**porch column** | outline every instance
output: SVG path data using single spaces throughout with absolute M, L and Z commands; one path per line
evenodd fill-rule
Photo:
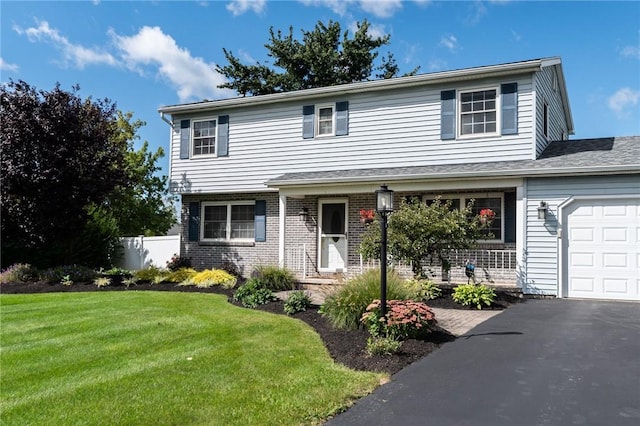
M 525 252 L 526 244 L 526 213 L 527 204 L 525 187 L 526 183 L 516 186 L 516 283 L 517 287 L 524 291 L 526 286 L 526 256 Z
M 280 268 L 285 266 L 285 243 L 286 221 L 286 217 L 287 197 L 281 191 L 279 194 L 279 243 L 278 248 L 279 264 Z

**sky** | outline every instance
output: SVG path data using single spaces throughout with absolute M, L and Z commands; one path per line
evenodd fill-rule
M 479 1 L 324 0 L 140 1 L 0 1 L 0 83 L 21 79 L 38 89 L 52 90 L 58 82 L 65 91 L 79 84 L 81 97 L 110 98 L 123 111 L 129 111 L 147 124 L 140 130 L 136 148 L 146 139 L 154 150 L 161 146 L 168 152 L 170 129 L 156 111 L 160 106 L 234 97 L 236 93 L 216 87 L 226 80 L 215 71 L 216 64 L 226 65 L 223 48 L 230 50 L 247 64 L 269 61 L 264 45 L 269 41 L 269 27 L 286 32 L 292 27 L 297 38 L 303 30 L 311 30 L 317 22 L 337 21 L 352 34 L 358 22 L 369 20 L 372 35 L 391 35 L 390 44 L 381 49 L 381 55 L 392 51 L 403 73 L 420 66 L 419 74 L 557 56 L 562 59 L 575 129 L 572 139 L 640 135 L 640 1 L 613 2 Z M 166 156 L 160 163 L 163 175 L 168 173 L 168 160 Z

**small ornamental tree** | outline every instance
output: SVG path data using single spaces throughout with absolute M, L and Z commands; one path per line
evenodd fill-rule
M 449 254 L 454 250 L 468 249 L 474 247 L 478 239 L 487 237 L 483 230 L 491 223 L 485 219 L 481 221 L 479 216 L 472 214 L 473 199 L 463 210 L 456 210 L 452 208 L 451 201 L 443 201 L 438 197 L 432 204 L 428 205 L 416 199 L 409 202 L 403 201 L 400 206 L 388 219 L 388 252 L 392 258 L 411 264 L 413 273 L 417 277 L 426 277 L 424 267 L 439 262 L 445 271 L 450 269 Z M 379 259 L 381 238 L 379 226 L 370 226 L 363 236 L 363 240 L 360 246 L 360 253 L 367 259 Z

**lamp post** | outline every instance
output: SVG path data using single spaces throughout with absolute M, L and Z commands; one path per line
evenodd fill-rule
M 387 184 L 382 184 L 379 190 L 376 190 L 376 210 L 381 218 L 381 245 L 380 252 L 381 274 L 381 309 L 382 317 L 386 322 L 387 304 L 386 298 L 387 282 L 387 217 L 393 210 L 393 191 L 388 189 Z

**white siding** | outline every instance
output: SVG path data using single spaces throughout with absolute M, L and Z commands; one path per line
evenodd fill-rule
M 558 279 L 558 253 L 560 242 L 558 238 L 558 206 L 570 197 L 586 196 L 637 195 L 640 191 L 640 175 L 626 175 L 624 176 L 605 176 L 562 178 L 542 178 L 528 179 L 527 190 L 526 221 L 526 240 L 525 293 L 531 293 L 557 295 Z M 541 200 L 547 202 L 549 206 L 546 220 L 537 220 L 537 208 Z
M 557 79 L 555 67 L 551 66 L 545 68 L 540 72 L 536 73 L 535 87 L 536 95 L 536 157 L 538 157 L 546 147 L 550 141 L 563 140 L 563 134 L 568 135 L 567 124 L 565 118 L 564 109 L 560 93 L 559 81 Z M 543 106 L 546 101 L 548 108 L 548 137 L 545 137 L 544 132 Z
M 469 83 L 460 83 L 455 87 L 447 86 L 388 91 L 349 95 L 333 98 L 319 98 L 313 102 L 292 102 L 279 104 L 275 107 L 248 107 L 214 112 L 197 116 L 175 116 L 176 129 L 173 133 L 171 155 L 171 185 L 184 193 L 235 192 L 265 190 L 264 182 L 283 173 L 444 164 L 505 160 L 520 160 L 532 158 L 533 122 L 532 88 L 530 74 L 519 78 L 510 78 L 508 82 L 518 82 L 519 134 L 502 137 L 441 141 L 440 136 L 440 91 L 455 88 L 461 90 L 499 84 L 507 81 L 491 80 Z M 179 119 L 221 115 L 229 114 L 229 157 L 180 160 L 179 155 Z M 338 101 L 349 100 L 349 136 L 302 139 L 302 107 L 307 104 Z

